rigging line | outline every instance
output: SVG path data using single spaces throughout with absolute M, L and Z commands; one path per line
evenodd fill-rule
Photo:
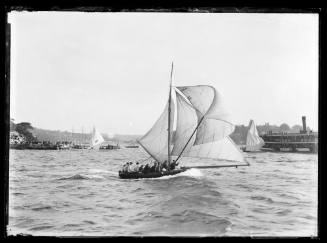
M 194 130 L 192 134 L 187 142 L 179 155 L 175 161 L 175 164 L 181 156 L 188 144 L 193 136 L 200 125 L 204 118 L 204 115 L 199 122 L 197 126 Z
M 191 130 L 195 129 L 194 125 L 192 125 L 190 126 L 185 129 L 184 130 L 181 134 L 180 132 L 180 135 L 184 135 L 185 134 L 190 130 L 193 129 Z M 176 131 L 176 130 L 175 129 L 175 131 Z
M 171 71 L 170 80 L 169 93 L 168 110 L 168 141 L 168 168 L 170 168 L 171 155 L 170 152 L 170 140 L 171 138 L 170 139 L 171 133 L 170 135 L 171 130 L 170 126 L 171 126 L 170 122 L 171 116 L 171 98 L 172 82 L 173 67 L 173 63 L 172 61 Z

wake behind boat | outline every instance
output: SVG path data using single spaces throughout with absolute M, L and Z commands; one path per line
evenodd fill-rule
M 241 152 L 229 136 L 234 131 L 235 127 L 232 123 L 229 117 L 229 113 L 224 108 L 221 96 L 214 87 L 207 85 L 172 87 L 172 81 L 173 65 L 172 63 L 168 102 L 162 114 L 153 126 L 138 142 L 141 146 L 150 156 L 153 161 L 145 164 L 139 161 L 126 163 L 119 173 L 119 177 L 123 179 L 153 178 L 181 173 L 189 168 L 203 168 L 203 166 L 178 167 L 180 159 L 189 157 L 193 157 L 201 159 L 209 159 L 216 164 L 205 166 L 207 168 L 215 168 L 236 166 L 248 166 L 249 164 L 244 158 Z M 174 123 L 175 114 L 177 117 L 175 125 Z M 149 171 L 144 168 L 151 168 Z M 176 126 L 176 130 L 171 129 Z

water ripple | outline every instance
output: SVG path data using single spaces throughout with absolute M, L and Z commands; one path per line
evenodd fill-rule
M 190 170 L 178 175 L 156 179 L 124 180 L 118 178 L 118 172 L 123 161 L 146 158 L 147 154 L 141 149 L 123 149 L 113 152 L 79 151 L 28 151 L 10 150 L 9 199 L 9 223 L 8 227 L 10 234 L 55 235 L 100 235 L 117 236 L 121 235 L 134 236 L 197 236 L 302 235 L 314 235 L 317 231 L 317 175 L 318 171 L 317 156 L 305 154 L 279 153 L 267 153 L 245 154 L 251 163 L 251 167 L 198 170 Z

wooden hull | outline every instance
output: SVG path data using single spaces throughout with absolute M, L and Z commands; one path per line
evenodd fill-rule
M 170 175 L 173 175 L 186 171 L 186 169 L 179 169 L 175 170 L 162 172 L 152 172 L 144 174 L 144 173 L 139 172 L 123 173 L 120 170 L 119 173 L 119 177 L 122 179 L 132 179 L 149 178 L 157 178 Z

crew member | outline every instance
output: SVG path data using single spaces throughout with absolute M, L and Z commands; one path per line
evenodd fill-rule
M 155 172 L 155 170 L 156 162 L 152 162 L 154 163 L 151 163 L 150 170 L 150 172 Z
M 174 160 L 173 161 L 170 165 L 170 170 L 174 170 L 177 165 L 178 167 L 178 163 Z
M 144 165 L 141 165 L 139 168 L 139 172 L 141 172 L 142 174 L 144 167 Z
M 166 170 L 168 170 L 168 163 L 169 162 L 165 161 L 164 162 L 162 165 L 162 167 Z
M 122 167 L 121 171 L 124 172 L 125 172 L 126 163 L 122 165 Z
M 145 174 L 149 172 L 150 168 L 148 164 L 146 164 L 143 169 L 143 173 L 145 173 Z
M 128 169 L 127 170 L 128 172 L 132 172 L 133 170 L 132 171 L 133 163 L 134 162 L 129 162 Z
M 124 167 L 124 171 L 125 173 L 128 172 L 129 162 L 128 162 L 126 163 L 125 163 Z
M 137 162 L 133 169 L 134 172 L 138 172 L 139 168 L 139 162 Z

